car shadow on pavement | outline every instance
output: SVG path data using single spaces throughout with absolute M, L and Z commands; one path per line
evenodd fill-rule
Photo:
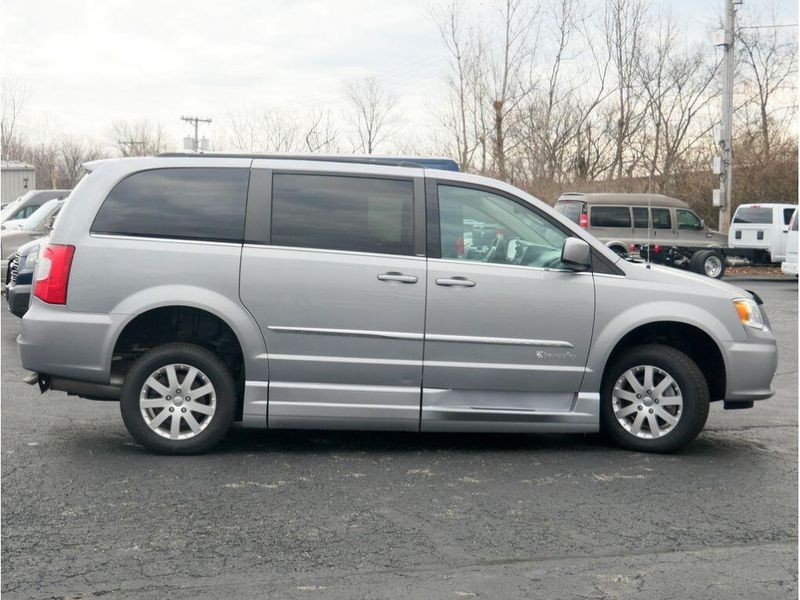
M 477 454 L 510 453 L 591 455 L 606 454 L 611 460 L 637 454 L 617 447 L 600 434 L 516 434 L 472 433 L 429 433 L 361 431 L 285 430 L 262 431 L 234 427 L 220 444 L 205 456 L 264 455 L 288 455 L 373 454 L 377 456 L 448 452 Z M 99 454 L 121 455 L 129 454 L 157 456 L 136 443 L 122 430 L 119 437 L 94 428 L 85 432 L 73 430 L 70 434 L 82 452 L 91 451 L 96 458 Z M 678 453 L 665 455 L 651 454 L 638 454 L 651 457 L 735 458 L 738 454 L 749 456 L 760 447 L 750 440 L 732 438 L 721 441 L 715 437 L 701 435 L 697 440 Z

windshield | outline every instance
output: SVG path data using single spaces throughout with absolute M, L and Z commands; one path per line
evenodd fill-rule
M 63 201 L 54 199 L 48 201 L 27 218 L 19 221 L 17 227 L 24 230 L 33 230 L 40 229 L 40 227 L 48 216 L 53 212 L 54 208 L 60 205 Z
M 0 222 L 4 221 L 11 215 L 16 211 L 17 207 L 19 207 L 30 192 L 29 193 L 11 202 L 3 208 L 0 212 Z

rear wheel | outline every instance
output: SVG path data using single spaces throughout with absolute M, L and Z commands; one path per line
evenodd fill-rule
M 723 255 L 717 250 L 703 250 L 695 253 L 692 257 L 690 263 L 690 269 L 695 272 L 716 279 L 721 279 L 725 271 L 725 260 Z
M 233 421 L 236 404 L 235 384 L 229 370 L 215 354 L 204 348 L 193 344 L 175 343 L 159 346 L 145 353 L 136 361 L 127 374 L 120 400 L 122 417 L 131 435 L 146 448 L 160 453 L 189 454 L 206 452 L 222 439 Z
M 601 390 L 601 425 L 605 433 L 620 446 L 631 450 L 662 453 L 676 451 L 693 441 L 705 425 L 709 408 L 709 393 L 706 380 L 696 363 L 684 353 L 674 348 L 658 344 L 649 344 L 628 349 L 614 363 L 608 371 Z

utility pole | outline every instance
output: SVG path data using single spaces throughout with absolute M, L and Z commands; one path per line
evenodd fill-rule
M 134 154 L 136 146 L 143 148 L 144 146 L 144 141 L 140 140 L 117 140 L 117 142 L 120 146 L 124 146 L 127 149 L 124 154 L 126 156 L 131 156 Z
M 201 151 L 198 129 L 199 123 L 212 123 L 212 118 L 204 118 L 193 116 L 182 116 L 181 120 L 194 125 L 194 135 L 191 148 L 193 152 L 198 153 Z M 191 138 L 187 138 L 189 141 Z
M 742 4 L 742 0 L 725 0 L 725 9 L 724 28 L 721 34 L 721 38 L 715 45 L 722 47 L 724 53 L 722 75 L 723 75 L 721 109 L 721 120 L 715 136 L 721 155 L 715 159 L 713 171 L 719 176 L 719 189 L 714 190 L 712 205 L 719 208 L 719 217 L 718 230 L 724 233 L 728 231 L 730 224 L 732 201 L 733 173 L 733 153 L 732 148 L 733 130 L 733 89 L 735 66 L 735 27 L 736 7 Z

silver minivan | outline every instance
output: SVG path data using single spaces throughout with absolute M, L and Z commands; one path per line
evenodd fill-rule
M 34 297 L 22 321 L 17 350 L 32 384 L 88 398 L 120 401 L 123 420 L 136 440 L 153 451 L 175 453 L 205 452 L 221 440 L 235 420 L 247 427 L 497 432 L 604 432 L 623 447 L 641 451 L 670 452 L 690 443 L 704 426 L 711 401 L 744 409 L 769 396 L 777 359 L 776 344 L 761 300 L 751 292 L 689 273 L 625 261 L 569 219 L 519 189 L 497 180 L 385 159 L 201 155 L 107 160 L 86 164 L 89 171 L 70 196 L 36 267 Z

